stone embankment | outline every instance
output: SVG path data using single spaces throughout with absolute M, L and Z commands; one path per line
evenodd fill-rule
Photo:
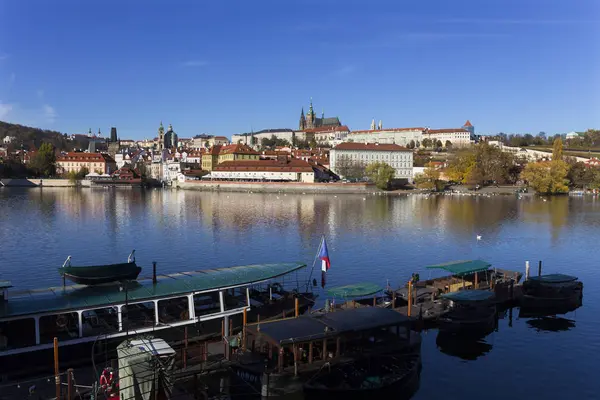
M 266 182 L 233 182 L 221 181 L 217 182 L 189 181 L 184 182 L 178 182 L 173 186 L 180 189 L 189 190 L 212 191 L 235 192 L 253 192 L 257 193 L 264 192 L 310 193 L 358 193 L 356 194 L 365 193 L 378 192 L 379 190 L 373 184 L 359 183 L 306 183 L 288 182 L 284 183 Z
M 35 178 L 17 179 L 8 178 L 6 179 L 0 179 L 0 187 L 4 186 L 9 187 L 75 187 L 82 186 L 82 181 L 72 181 L 68 179 L 33 179 Z

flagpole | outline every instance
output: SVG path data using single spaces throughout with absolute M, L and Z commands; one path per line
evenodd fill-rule
M 308 291 L 308 288 L 310 284 L 314 269 L 316 262 L 320 253 L 321 249 L 323 245 L 324 239 L 324 235 L 322 235 L 321 241 L 318 249 L 315 256 L 311 270 L 308 280 L 306 284 L 306 291 Z

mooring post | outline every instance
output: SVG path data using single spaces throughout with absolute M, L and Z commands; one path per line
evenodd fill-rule
M 474 275 L 475 283 L 474 281 L 475 289 L 478 289 L 478 274 L 476 271 Z
M 541 276 L 542 272 L 542 262 L 540 259 L 538 267 L 538 276 Z
M 296 296 L 295 301 L 295 317 L 297 318 L 299 315 L 299 300 Z
M 373 299 L 373 307 L 376 307 L 377 301 L 375 300 L 377 300 L 376 296 L 374 296 Z
M 61 382 L 59 372 L 58 348 L 58 338 L 54 337 L 53 345 L 54 349 L 54 369 L 55 375 L 56 395 L 56 399 L 60 399 L 61 397 Z
M 187 366 L 187 359 L 188 339 L 188 330 L 186 325 L 184 328 L 184 340 L 183 359 L 183 367 L 186 368 Z
M 155 261 L 153 261 L 153 271 L 152 280 L 153 284 L 155 284 L 157 283 L 156 270 L 157 262 Z
M 411 296 L 412 298 L 412 283 L 410 280 L 408 283 L 408 307 L 407 314 L 410 318 L 411 314 L 412 302 Z
M 71 368 L 67 370 L 67 383 L 68 381 L 67 390 L 67 400 L 72 400 L 73 379 L 73 369 Z
M 526 261 L 525 266 L 525 280 L 528 280 L 530 276 L 530 266 L 529 261 Z
M 247 310 L 248 309 L 244 308 L 243 313 L 243 317 L 242 336 L 242 349 L 245 350 L 246 350 L 246 343 L 247 337 L 246 338 L 247 315 Z
M 298 374 L 298 347 L 295 343 L 293 346 L 294 368 L 294 376 L 297 376 Z

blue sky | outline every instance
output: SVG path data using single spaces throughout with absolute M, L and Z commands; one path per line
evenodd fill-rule
M 353 130 L 368 129 L 371 119 L 383 120 L 384 127 L 429 126 L 433 128 L 459 127 L 469 118 L 480 133 L 545 131 L 551 133 L 600 127 L 600 2 L 596 0 L 546 0 L 312 1 L 231 1 L 69 0 L 0 0 L 0 119 L 76 134 L 100 128 L 106 134 L 115 125 L 122 138 L 154 137 L 160 121 L 172 125 L 182 138 L 205 132 L 223 135 L 268 128 L 297 127 L 301 106 L 307 107 L 311 96 L 318 114 L 324 108 L 326 116 L 337 116 Z

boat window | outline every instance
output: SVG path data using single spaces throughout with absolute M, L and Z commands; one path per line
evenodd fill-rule
M 195 314 L 197 317 L 205 315 L 220 313 L 220 304 L 218 292 L 212 292 L 199 294 L 194 295 L 194 300 Z
M 104 308 L 86 311 L 82 312 L 82 332 L 84 337 L 114 333 L 118 332 L 118 310 L 114 307 L 107 308 Z
M 246 288 L 242 287 L 243 288 L 236 288 L 232 289 L 224 290 L 224 296 L 225 310 L 229 310 L 241 308 L 246 306 L 247 304 Z
M 26 318 L 10 321 L 0 322 L 0 352 L 7 350 L 32 346 L 36 345 L 35 332 L 35 320 L 32 318 Z
M 66 313 L 62 314 L 43 316 L 39 318 L 40 338 L 40 344 L 52 343 L 55 337 L 57 337 L 59 341 L 66 341 L 78 338 L 79 336 L 79 330 L 78 313 Z
M 155 323 L 155 311 L 153 302 L 147 302 L 143 303 L 131 304 L 122 307 L 122 314 L 123 330 L 134 330 L 153 327 Z
M 182 321 L 189 320 L 189 306 L 187 297 L 182 297 L 178 298 L 158 301 L 159 317 L 159 323 L 166 324 Z

